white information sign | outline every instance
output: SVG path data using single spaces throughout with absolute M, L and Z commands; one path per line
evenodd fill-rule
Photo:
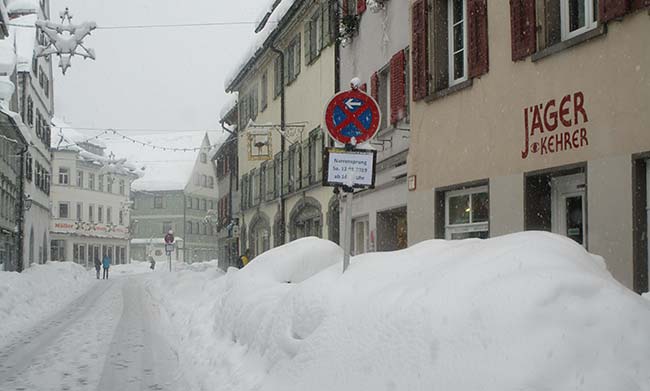
M 326 170 L 324 178 L 324 184 L 328 186 L 344 186 L 360 188 L 368 188 L 374 186 L 375 176 L 375 166 L 376 152 L 369 150 L 357 150 L 347 151 L 344 149 L 333 148 L 328 150 L 326 157 Z

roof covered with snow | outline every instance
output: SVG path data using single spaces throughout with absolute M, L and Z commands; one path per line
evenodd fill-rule
M 237 63 L 237 65 L 226 78 L 224 87 L 226 91 L 230 91 L 234 88 L 234 84 L 241 78 L 263 52 L 265 44 L 272 39 L 274 35 L 278 33 L 285 21 L 284 18 L 289 16 L 289 10 L 295 10 L 301 4 L 302 0 L 269 0 L 269 4 L 265 9 L 261 10 L 260 20 L 264 20 L 269 12 L 270 14 L 263 27 L 257 34 L 251 44 Z
M 11 14 L 19 14 L 36 13 L 40 6 L 38 0 L 9 0 L 7 6 L 7 12 Z

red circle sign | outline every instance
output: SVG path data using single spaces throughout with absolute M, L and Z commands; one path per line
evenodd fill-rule
M 164 239 L 165 243 L 170 244 L 172 244 L 173 243 L 175 239 L 173 234 L 169 233 L 165 235 Z
M 329 135 L 335 140 L 344 144 L 360 144 L 368 141 L 374 137 L 378 130 L 381 122 L 381 113 L 378 105 L 372 97 L 357 89 L 341 92 L 334 96 L 327 106 L 325 113 L 325 122 Z

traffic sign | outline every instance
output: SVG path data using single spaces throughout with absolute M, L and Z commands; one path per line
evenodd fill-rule
M 170 244 L 174 242 L 175 239 L 173 234 L 171 231 L 165 235 L 164 240 L 166 244 Z
M 348 144 L 357 145 L 368 141 L 374 137 L 378 130 L 381 122 L 381 112 L 377 103 L 372 97 L 357 89 L 345 91 L 339 93 L 332 98 L 328 104 L 325 113 L 325 123 L 329 134 L 334 140 L 344 144 Z
M 173 243 L 168 243 L 166 244 L 165 245 L 165 251 L 168 256 L 172 254 L 174 250 L 174 246 L 175 247 Z

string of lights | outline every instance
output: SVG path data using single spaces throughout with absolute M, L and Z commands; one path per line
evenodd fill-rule
M 131 25 L 98 26 L 97 26 L 96 30 L 116 30 L 139 29 L 150 29 L 173 28 L 188 28 L 205 27 L 226 26 L 249 25 L 256 25 L 260 22 L 250 21 L 234 21 L 232 22 L 216 22 L 194 23 L 168 24 Z M 29 28 L 33 28 L 36 26 L 32 25 L 15 23 L 7 23 L 8 26 Z

